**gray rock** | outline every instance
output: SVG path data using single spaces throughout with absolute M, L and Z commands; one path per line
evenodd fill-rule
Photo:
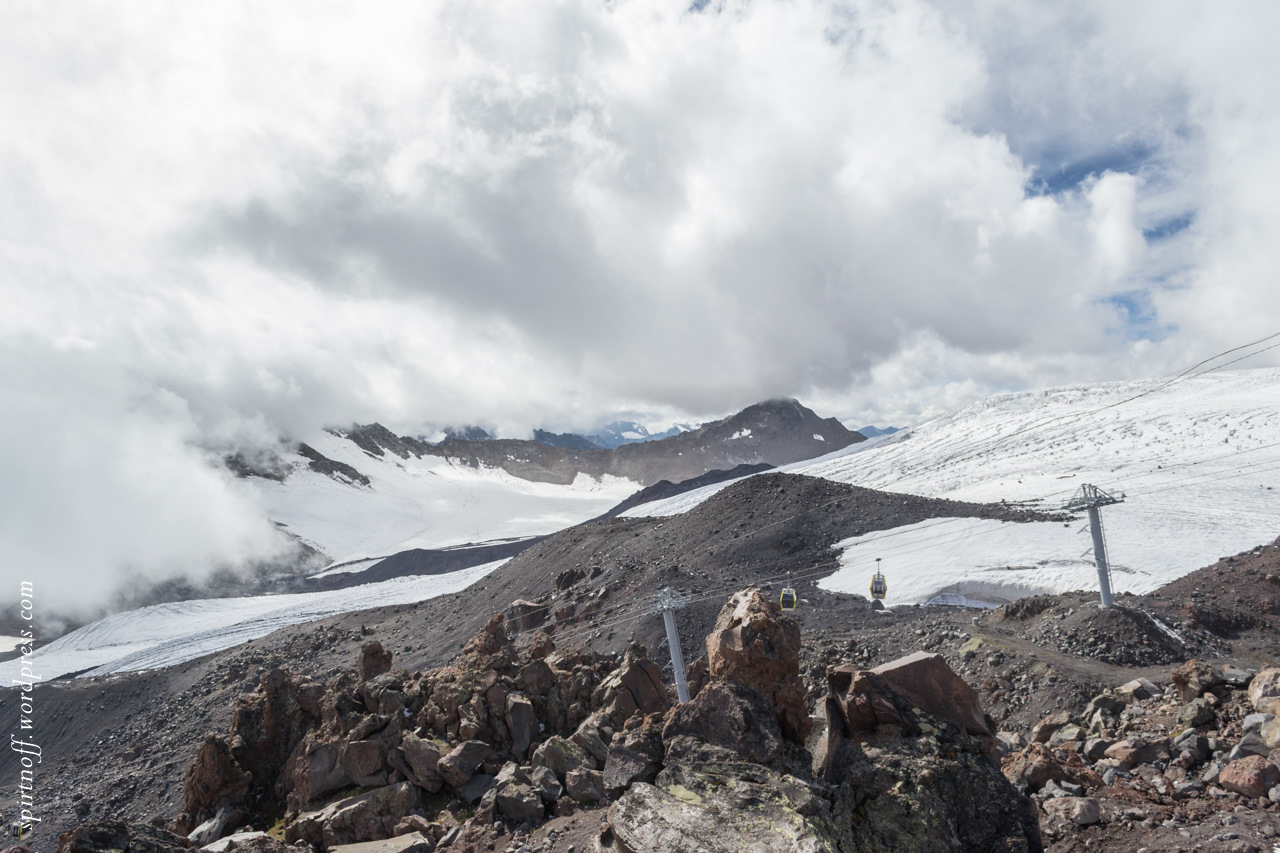
M 552 770 L 562 783 L 569 771 L 583 768 L 594 769 L 594 761 L 579 745 L 559 736 L 552 736 L 535 750 L 532 762 L 533 767 L 546 767 Z
M 1131 681 L 1114 689 L 1114 694 L 1128 704 L 1148 699 L 1159 694 L 1160 690 L 1153 682 L 1145 678 L 1140 678 Z
M 541 821 L 545 814 L 543 801 L 539 794 L 529 785 L 516 782 L 508 782 L 497 789 L 495 805 L 498 812 L 513 821 L 535 823 Z
M 449 784 L 456 789 L 465 784 L 477 770 L 482 762 L 492 754 L 492 749 L 487 743 L 477 740 L 470 740 L 462 743 L 440 759 L 437 765 L 437 773 Z
M 1090 762 L 1095 762 L 1104 756 L 1106 749 L 1112 745 L 1113 741 L 1101 738 L 1091 738 L 1086 740 L 1080 751 L 1081 756 Z
M 648 756 L 636 750 L 615 743 L 609 749 L 603 773 L 606 789 L 611 797 L 617 797 L 627 788 L 639 781 L 652 783 L 661 768 Z
M 1064 797 L 1046 801 L 1042 804 L 1044 811 L 1051 816 L 1082 826 L 1095 824 L 1101 820 L 1101 807 L 1096 799 L 1083 797 Z
M 339 756 L 339 764 L 342 770 L 352 781 L 355 785 L 364 787 L 385 785 L 387 781 L 387 747 L 379 740 L 358 740 L 344 745 Z
M 1252 713 L 1245 716 L 1242 725 L 1242 730 L 1245 732 L 1256 730 L 1261 728 L 1263 724 L 1275 718 L 1274 715 L 1267 713 Z
M 1221 761 L 1212 761 L 1205 769 L 1199 778 L 1206 784 L 1211 784 L 1216 783 L 1224 765 Z
M 1225 665 L 1222 670 L 1222 677 L 1225 682 L 1231 686 L 1238 689 L 1247 688 L 1255 673 L 1232 665 Z
M 328 853 L 430 853 L 435 847 L 435 842 L 431 839 L 418 832 L 412 832 L 407 834 L 385 839 L 357 843 L 338 845 L 329 848 Z
M 1179 711 L 1178 721 L 1184 725 L 1195 727 L 1206 725 L 1213 722 L 1216 718 L 1214 707 L 1205 698 L 1198 698 L 1189 702 Z
M 530 782 L 545 804 L 554 804 L 564 793 L 563 788 L 553 771 L 546 767 L 535 767 L 528 774 Z
M 605 789 L 603 775 L 600 771 L 584 769 L 577 769 L 569 772 L 566 776 L 566 790 L 569 796 L 580 805 L 589 805 L 605 800 Z
M 506 723 L 512 737 L 512 753 L 521 759 L 526 756 L 533 739 L 538 733 L 538 723 L 533 706 L 527 697 L 519 693 L 512 693 L 507 698 L 505 712 Z
M 475 774 L 465 783 L 454 790 L 460 800 L 469 804 L 473 804 L 479 801 L 494 785 L 495 777 L 487 774 Z
M 1239 743 L 1231 750 L 1226 759 L 1227 763 L 1249 755 L 1255 755 L 1263 757 L 1267 757 L 1272 749 L 1258 732 L 1251 731 L 1245 734 Z

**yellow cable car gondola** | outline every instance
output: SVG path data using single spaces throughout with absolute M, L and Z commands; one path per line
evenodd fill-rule
M 877 565 L 876 572 L 872 579 L 870 587 L 870 595 L 873 600 L 883 600 L 887 594 L 887 583 L 879 568 L 880 558 L 876 558 Z
M 789 586 L 782 589 L 779 602 L 781 610 L 786 611 L 793 611 L 796 609 L 797 597 L 795 590 Z

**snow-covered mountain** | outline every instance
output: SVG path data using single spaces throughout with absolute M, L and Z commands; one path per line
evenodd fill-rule
M 1102 511 L 1116 591 L 1145 592 L 1221 557 L 1276 538 L 1280 524 L 1280 368 L 1203 374 L 1163 386 L 1159 380 L 1080 386 L 998 395 L 924 424 L 780 470 L 878 489 L 975 502 L 1032 502 L 1043 508 L 1058 508 L 1085 482 L 1126 498 Z M 1083 519 L 1072 523 L 1009 524 L 968 519 L 936 520 L 844 541 L 843 570 L 821 582 L 828 589 L 865 593 L 877 555 L 889 580 L 889 604 L 935 601 L 996 603 L 1030 594 L 1097 587 L 1089 533 Z M 626 517 L 662 516 L 685 512 L 729 484 L 724 483 L 628 509 Z
M 614 421 L 585 437 L 597 446 L 604 448 L 615 448 L 627 444 L 660 440 L 691 431 L 698 427 L 688 424 L 676 424 L 664 431 L 657 433 L 652 433 L 643 425 L 633 421 Z
M 283 479 L 252 477 L 247 480 L 257 489 L 268 516 L 293 535 L 340 563 L 384 557 L 414 548 L 438 548 L 547 534 L 599 515 L 637 490 L 639 483 L 608 475 L 596 478 L 581 474 L 568 486 L 520 479 L 498 468 L 460 464 L 444 456 L 384 453 L 377 457 L 350 437 L 325 432 L 303 447 L 332 464 L 319 463 L 302 448 L 282 454 L 282 461 L 294 469 Z

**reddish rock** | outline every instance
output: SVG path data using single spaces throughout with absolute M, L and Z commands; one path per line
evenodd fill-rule
M 732 750 L 747 760 L 764 763 L 776 757 L 782 745 L 779 727 L 770 710 L 758 692 L 737 683 L 711 682 L 692 701 L 675 706 L 669 713 L 662 734 L 663 742 L 669 744 L 677 737 L 688 736 L 712 745 Z
M 1223 788 L 1249 798 L 1254 799 L 1266 796 L 1269 790 L 1280 783 L 1280 768 L 1269 760 L 1260 756 L 1252 755 L 1231 762 L 1219 775 L 1218 784 Z
M 1168 759 L 1170 753 L 1167 740 L 1148 741 L 1139 737 L 1133 737 L 1116 743 L 1105 750 L 1104 756 L 1116 760 L 1126 770 L 1142 764 L 1150 764 L 1158 760 Z
M 1006 778 L 1016 785 L 1025 786 L 1027 793 L 1038 792 L 1049 781 L 1061 782 L 1069 778 L 1067 771 L 1055 757 L 1050 749 L 1043 744 L 1033 743 L 1024 750 L 1006 756 L 1002 763 L 1002 770 Z
M 445 781 L 456 789 L 460 787 L 468 781 L 481 765 L 492 753 L 491 747 L 482 741 L 471 740 L 460 744 L 437 762 L 437 772 Z
M 871 670 L 917 707 L 939 719 L 956 724 L 970 734 L 992 736 L 985 717 L 977 692 L 952 671 L 940 655 L 923 652 L 917 652 Z
M 221 807 L 243 808 L 252 780 L 251 775 L 243 770 L 235 760 L 226 741 L 210 733 L 197 750 L 196 758 L 185 775 L 183 811 L 193 817 L 192 828 Z
M 390 671 L 393 657 L 391 652 L 385 650 L 380 642 L 372 641 L 363 645 L 358 657 L 357 666 L 360 681 L 366 681 Z
M 1181 699 L 1185 703 L 1197 698 L 1214 686 L 1222 683 L 1221 673 L 1214 667 L 1197 659 L 1193 659 L 1173 669 L 1171 675 L 1173 683 L 1178 691 Z
M 621 728 L 629 718 L 638 713 L 645 715 L 666 710 L 669 706 L 669 699 L 661 675 L 661 669 L 647 657 L 647 650 L 640 644 L 632 643 L 628 648 L 621 666 L 607 677 L 595 691 L 592 700 L 593 704 L 600 707 L 615 727 Z
M 1032 742 L 1047 743 L 1056 732 L 1072 723 L 1071 715 L 1064 711 L 1059 711 L 1044 718 L 1033 727 L 1030 738 Z
M 777 721 L 784 737 L 801 744 L 811 731 L 812 723 L 805 706 L 803 682 L 800 677 L 800 627 L 793 618 L 783 615 L 777 604 L 755 587 L 735 594 L 721 610 L 714 629 L 706 641 L 709 674 L 713 681 L 730 681 L 755 690 L 761 695 Z

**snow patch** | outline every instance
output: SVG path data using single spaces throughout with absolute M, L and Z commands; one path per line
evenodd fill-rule
M 506 563 L 505 559 L 447 574 L 405 577 L 338 590 L 295 594 L 172 602 L 108 616 L 68 634 L 35 651 L 29 660 L 43 681 L 78 672 L 85 677 L 171 666 L 263 636 L 281 628 L 355 610 L 417 602 L 462 590 Z M 20 676 L 21 659 L 0 663 L 0 683 L 7 684 Z
M 748 437 L 750 437 L 752 433 L 751 429 L 746 428 L 735 432 L 734 434 L 729 437 L 729 440 L 733 440 Z
M 814 434 L 813 436 L 814 440 L 825 441 L 825 438 L 820 434 Z

